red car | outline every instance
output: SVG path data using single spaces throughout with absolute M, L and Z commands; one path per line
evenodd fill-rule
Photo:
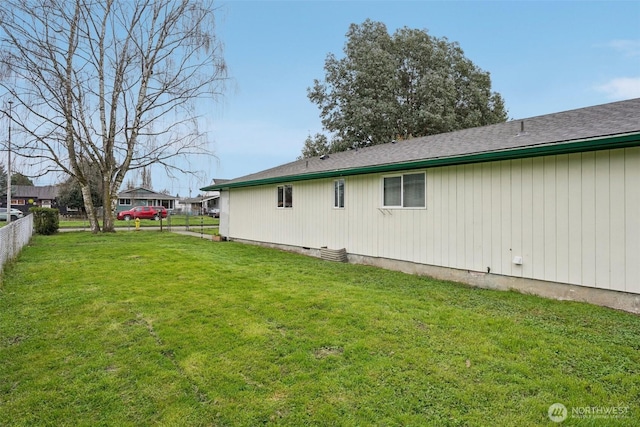
M 167 211 L 165 207 L 159 206 L 139 206 L 126 211 L 119 212 L 117 215 L 117 220 L 129 220 L 138 218 L 143 219 L 150 219 L 159 220 L 167 217 Z

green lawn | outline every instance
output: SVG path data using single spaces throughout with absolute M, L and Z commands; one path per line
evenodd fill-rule
M 6 270 L 0 290 L 0 425 L 109 426 L 165 425 L 170 426 L 254 426 L 259 425 L 376 426 L 520 426 L 553 425 L 546 414 L 550 405 L 560 401 L 570 413 L 563 425 L 639 425 L 640 415 L 640 317 L 586 304 L 554 301 L 510 292 L 489 291 L 363 266 L 334 263 L 269 249 L 150 231 L 139 233 L 122 231 L 116 234 L 64 233 L 52 236 L 38 236 Z M 576 418 L 571 410 L 618 408 L 619 418 Z

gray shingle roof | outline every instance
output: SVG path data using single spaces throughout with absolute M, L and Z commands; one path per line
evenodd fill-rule
M 140 200 L 151 199 L 160 199 L 167 200 L 172 199 L 176 200 L 179 198 L 166 194 L 162 193 L 158 193 L 146 188 L 142 187 L 136 187 L 138 188 L 129 189 L 122 191 L 117 194 L 118 198 L 128 198 Z
M 359 168 L 472 155 L 486 153 L 497 153 L 509 150 L 538 147 L 636 133 L 640 132 L 640 98 L 511 121 L 493 125 L 422 137 L 395 143 L 390 143 L 332 154 L 323 159 L 317 157 L 299 160 L 259 172 L 234 179 L 225 183 L 224 187 L 249 181 L 269 180 L 332 171 L 346 171 Z M 204 190 L 214 188 L 205 186 Z
M 12 198 L 31 198 L 41 200 L 54 200 L 57 196 L 59 192 L 58 187 L 54 185 L 46 186 L 36 186 L 16 185 L 12 185 Z

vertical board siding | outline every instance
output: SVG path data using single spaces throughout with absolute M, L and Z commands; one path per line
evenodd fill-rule
M 502 255 L 502 235 L 504 231 L 501 209 L 503 194 L 501 179 L 501 163 L 497 162 L 489 163 L 491 176 L 489 184 L 490 200 L 488 208 L 490 223 L 489 234 L 490 238 L 485 242 L 490 246 L 489 257 L 487 264 L 495 274 L 503 274 Z
M 491 248 L 492 238 L 491 222 L 492 214 L 491 209 L 492 205 L 491 192 L 491 163 L 479 164 L 481 171 L 481 195 L 480 206 L 478 206 L 477 215 L 481 215 L 481 222 L 480 226 L 482 234 L 479 242 L 481 249 L 482 258 L 480 269 L 490 271 L 492 263 L 491 254 L 492 256 L 492 246 Z
M 567 283 L 582 283 L 583 269 L 581 268 L 583 256 L 583 218 L 582 214 L 583 210 L 582 205 L 583 183 L 582 154 L 579 153 L 570 155 L 568 161 L 568 192 L 567 199 L 568 203 L 567 210 L 567 226 L 568 252 L 567 256 L 568 262 L 568 274 Z
M 640 148 L 623 149 L 426 169 L 426 209 L 387 209 L 382 207 L 382 174 L 375 174 L 345 177 L 345 208 L 336 210 L 333 205 L 334 178 L 293 182 L 293 209 L 276 208 L 276 185 L 231 189 L 228 193 L 230 216 L 226 222 L 230 237 L 312 248 L 324 246 L 334 249 L 346 248 L 349 253 L 388 258 L 474 271 L 488 271 L 498 274 L 631 292 L 640 294 Z M 512 263 L 515 256 L 522 257 L 522 266 Z
M 463 188 L 465 189 L 464 194 L 464 206 L 462 220 L 465 225 L 465 230 L 463 234 L 464 262 L 457 268 L 470 268 L 476 270 L 474 267 L 475 263 L 474 251 L 475 253 L 475 242 L 474 244 L 475 232 L 474 228 L 476 216 L 473 209 L 474 203 L 474 193 L 473 189 L 474 177 L 474 165 L 466 165 L 463 167 L 464 173 Z
M 626 206 L 625 199 L 625 155 L 624 150 L 610 152 L 609 161 L 609 185 L 609 209 L 609 218 L 610 252 L 610 279 L 611 289 L 621 291 L 625 291 L 625 281 L 626 259 L 625 254 L 626 246 L 625 223 Z
M 533 159 L 522 159 L 521 164 L 521 194 L 520 198 L 522 205 L 522 251 L 520 255 L 523 257 L 522 272 L 522 277 L 530 278 L 534 277 L 534 261 L 533 257 L 534 249 L 534 238 L 536 231 L 533 226 L 534 220 L 534 205 L 533 184 L 534 180 L 533 175 Z
M 473 260 L 470 269 L 476 271 L 484 271 L 486 264 L 484 259 L 483 230 L 485 229 L 483 221 L 486 217 L 483 211 L 482 202 L 484 198 L 482 172 L 483 169 L 481 164 L 472 164 L 473 172 L 473 181 L 471 186 L 471 190 L 473 194 L 473 202 L 471 208 L 473 236 L 473 243 L 474 247 L 473 254 Z
M 437 265 L 442 265 L 442 247 L 443 231 L 442 227 L 443 221 L 443 208 L 445 196 L 443 193 L 442 182 L 442 170 L 438 168 L 430 171 L 429 177 L 430 177 L 433 183 L 433 198 L 432 202 L 428 208 L 429 212 L 429 215 L 433 215 L 433 221 L 431 230 L 429 231 L 429 235 L 433 241 L 433 245 L 430 263 Z
M 457 230 L 455 246 L 455 262 L 451 267 L 462 269 L 464 269 L 467 264 L 466 259 L 467 253 L 465 245 L 467 231 L 466 217 L 466 213 L 469 209 L 465 206 L 468 200 L 466 196 L 468 192 L 466 189 L 466 180 L 467 176 L 466 171 L 469 168 L 465 166 L 459 166 L 455 168 L 456 177 L 458 182 L 456 188 L 460 190 L 456 192 L 456 206 L 457 208 L 455 213 L 456 221 L 456 232 Z
M 582 238 L 582 260 L 581 265 L 582 275 L 582 279 L 581 283 L 586 286 L 596 286 L 596 192 L 595 153 L 582 153 L 582 189 L 581 212 L 582 226 L 580 234 Z
M 556 219 L 557 209 L 556 188 L 557 190 L 556 163 L 556 157 L 547 157 L 543 159 L 543 184 L 540 195 L 540 202 L 543 206 L 540 219 L 543 231 L 543 243 L 541 256 L 543 257 L 544 272 L 541 278 L 545 280 L 555 280 L 557 271 L 557 221 Z M 554 220 L 547 220 L 552 217 Z
M 513 275 L 512 255 L 514 238 L 512 228 L 513 216 L 517 213 L 513 211 L 512 198 L 512 177 L 513 171 L 511 170 L 512 162 L 500 162 L 500 191 L 501 195 L 500 212 L 500 227 L 501 231 L 500 242 L 500 274 L 509 275 Z
M 625 161 L 624 165 L 625 173 L 625 254 L 625 291 L 640 293 L 640 186 L 640 147 L 630 148 L 625 150 Z
M 610 253 L 610 222 L 611 218 L 610 213 L 611 209 L 610 204 L 610 160 L 608 151 L 595 152 L 595 232 L 596 240 L 595 244 L 596 264 L 596 285 L 601 288 L 610 289 L 610 264 L 611 260 Z
M 436 191 L 434 174 L 435 168 L 427 171 L 426 177 L 427 181 L 426 183 L 427 191 L 426 207 L 427 211 L 426 216 L 426 228 L 424 234 L 420 236 L 425 245 L 425 252 L 426 252 L 423 263 L 435 265 L 435 242 L 436 216 L 435 214 L 436 210 L 435 197 Z
M 220 213 L 219 234 L 223 236 L 230 236 L 229 221 L 230 219 L 229 214 L 231 209 L 230 206 L 230 191 L 222 191 L 220 194 Z
M 452 190 L 448 187 L 451 180 L 449 172 L 450 172 L 452 168 L 444 168 L 439 170 L 440 184 L 440 191 L 441 197 L 439 205 L 435 208 L 439 210 L 440 220 L 440 229 L 437 253 L 439 254 L 439 260 L 438 265 L 449 267 L 449 247 L 451 243 L 451 235 L 452 231 L 450 227 L 451 215 L 455 212 L 451 210 L 451 206 Z
M 522 167 L 522 160 L 515 160 L 511 162 L 510 180 L 511 179 L 510 191 L 511 189 L 510 204 L 511 230 L 510 252 L 509 256 L 511 259 L 506 261 L 512 262 L 513 258 L 517 256 L 523 257 L 523 220 Z M 511 265 L 511 276 L 523 277 L 523 269 L 522 265 Z
M 532 250 L 530 260 L 525 261 L 532 264 L 531 278 L 545 280 L 545 236 L 544 219 L 545 211 L 544 188 L 544 158 L 534 158 L 532 161 L 532 179 L 531 183 L 532 201 L 531 209 L 533 214 L 530 224 L 524 224 L 525 227 L 531 227 L 532 231 Z
M 556 211 L 554 215 L 556 219 L 555 235 L 556 237 L 556 260 L 557 258 L 555 281 L 566 283 L 569 281 L 569 202 L 569 195 L 570 191 L 569 184 L 569 160 L 568 155 L 560 155 L 556 157 L 555 180 Z

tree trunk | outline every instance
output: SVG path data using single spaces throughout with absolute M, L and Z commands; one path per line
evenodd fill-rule
M 115 219 L 113 213 L 113 211 L 108 207 L 104 207 L 103 210 L 103 227 L 102 231 L 105 233 L 110 232 L 115 232 Z
M 91 195 L 91 190 L 89 185 L 81 184 L 81 189 L 84 201 L 85 208 L 90 224 L 91 233 L 96 234 L 100 232 L 100 227 L 97 216 L 97 213 L 94 207 Z
M 111 232 L 115 232 L 115 217 L 114 219 L 115 201 L 109 183 L 105 182 L 103 185 L 103 226 L 102 230 L 104 233 Z

